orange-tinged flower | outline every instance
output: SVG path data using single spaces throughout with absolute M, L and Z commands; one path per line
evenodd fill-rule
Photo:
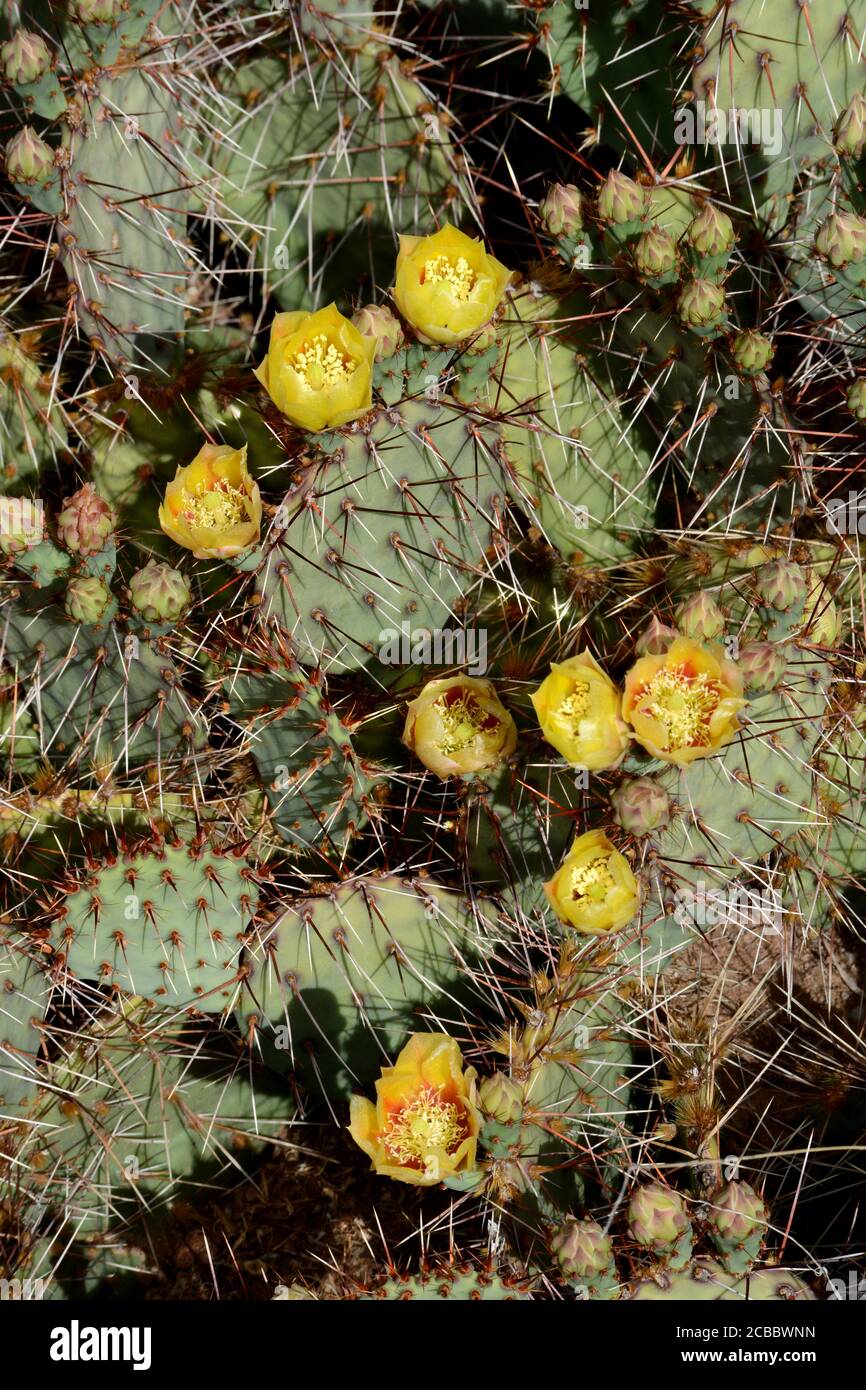
M 477 1137 L 483 1120 L 476 1104 L 475 1069 L 464 1067 L 458 1044 L 446 1034 L 414 1033 L 400 1053 L 394 1066 L 384 1068 L 376 1084 L 377 1100 L 375 1105 L 364 1097 L 352 1097 L 349 1130 L 356 1143 L 367 1153 L 377 1174 L 415 1185 L 434 1185 L 449 1175 L 472 1171 L 476 1165 Z
M 491 681 L 462 675 L 429 681 L 420 694 L 408 707 L 402 739 L 428 769 L 441 777 L 465 776 L 494 769 L 515 750 L 517 738 L 516 727 L 511 716 L 498 699 Z
M 294 311 L 277 314 L 272 324 L 268 352 L 255 374 L 279 410 L 294 423 L 310 431 L 332 429 L 356 419 L 371 409 L 372 401 L 372 368 L 377 346 L 377 339 L 364 334 L 332 304 L 316 312 Z
M 258 486 L 249 473 L 246 462 L 247 448 L 208 444 L 204 445 L 189 465 L 178 468 L 174 479 L 168 486 L 159 513 L 160 526 L 169 537 L 201 559 L 234 557 L 259 538 L 262 513 L 262 504 Z
M 475 334 L 493 317 L 503 298 L 506 287 L 513 273 L 485 250 L 483 243 L 447 224 L 428 237 L 401 236 L 393 295 L 400 312 L 424 340 L 449 345 L 458 343 Z
M 639 886 L 625 857 L 617 851 L 602 830 L 593 830 L 576 837 L 560 867 L 550 881 L 544 884 L 545 893 L 556 915 L 582 933 L 600 934 L 621 929 L 636 915 L 640 901 Z
M 621 717 L 621 697 L 612 681 L 588 651 L 552 665 L 550 673 L 531 697 L 544 738 L 570 763 L 594 771 L 613 768 L 619 765 L 628 747 L 630 734 Z
M 632 725 L 636 739 L 654 757 L 681 765 L 711 755 L 728 743 L 739 730 L 738 712 L 745 706 L 742 677 L 736 666 L 716 646 L 701 646 L 681 636 L 663 654 L 642 656 L 626 675 L 622 716 Z

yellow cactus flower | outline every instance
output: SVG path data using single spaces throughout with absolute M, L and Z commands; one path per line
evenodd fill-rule
M 262 506 L 259 488 L 249 473 L 246 461 L 247 447 L 236 449 L 226 445 L 208 444 L 204 445 L 189 465 L 178 468 L 174 480 L 168 485 L 159 513 L 160 524 L 166 535 L 200 559 L 231 558 L 258 540 L 261 524 Z
M 710 756 L 729 742 L 739 730 L 738 711 L 744 707 L 742 676 L 735 665 L 725 657 L 719 647 L 701 646 L 681 636 L 673 642 L 664 654 L 642 656 L 626 675 L 622 709 L 624 718 L 633 728 L 636 739 L 652 755 L 662 760 L 684 766 L 699 758 Z
M 448 345 L 458 343 L 473 335 L 493 317 L 503 298 L 506 287 L 513 273 L 485 250 L 483 243 L 447 224 L 436 233 L 428 237 L 401 236 L 393 295 L 399 310 L 423 340 Z
M 472 1171 L 476 1165 L 476 1146 L 482 1118 L 476 1105 L 475 1070 L 471 1067 L 464 1069 L 462 1056 L 455 1040 L 445 1034 L 414 1033 L 400 1053 L 394 1066 L 384 1068 L 376 1084 L 377 1100 L 375 1105 L 364 1097 L 352 1097 L 349 1132 L 371 1160 L 375 1173 L 411 1184 L 424 1186 L 438 1183 L 448 1175 Z
M 602 830 L 593 830 L 576 837 L 560 867 L 549 882 L 544 884 L 545 893 L 556 915 L 580 932 L 588 934 L 601 934 L 621 929 L 636 915 L 641 900 L 638 884 L 625 857 L 615 849 Z
M 621 716 L 621 698 L 615 684 L 587 650 L 560 663 L 552 663 L 550 673 L 530 696 L 544 737 L 570 764 L 594 771 L 615 768 L 622 760 L 629 745 L 630 733 Z
M 354 420 L 372 407 L 372 368 L 377 346 L 377 339 L 364 334 L 332 304 L 316 312 L 295 311 L 276 314 L 272 325 L 268 353 L 254 373 L 278 409 L 292 422 L 309 431 L 331 429 Z
M 500 702 L 491 681 L 462 675 L 427 682 L 418 698 L 409 704 L 402 738 L 403 742 L 429 770 L 441 777 L 462 776 L 494 769 L 515 750 L 517 738 L 516 728 L 512 717 Z

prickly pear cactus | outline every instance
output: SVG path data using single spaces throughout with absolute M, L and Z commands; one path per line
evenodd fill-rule
M 866 410 L 866 20 L 851 0 L 531 0 L 373 6 L 359 1 L 61 0 L 9 11 L 0 28 L 3 133 L 0 258 L 0 1290 L 40 1287 L 40 1297 L 409 1301 L 798 1301 L 826 1298 L 859 1269 L 857 1187 L 863 1142 L 862 935 L 866 866 L 862 459 Z

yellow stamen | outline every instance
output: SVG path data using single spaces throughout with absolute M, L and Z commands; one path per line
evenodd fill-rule
M 498 726 L 499 720 L 482 710 L 474 700 L 449 698 L 448 691 L 435 702 L 435 707 L 440 716 L 443 728 L 443 736 L 438 744 L 440 751 L 449 756 L 464 749 L 473 743 L 479 734 L 492 723 Z
M 385 1150 L 399 1164 L 421 1163 L 426 1166 L 441 1152 L 451 1154 L 468 1134 L 466 1121 L 458 1106 L 442 1099 L 441 1091 L 426 1084 L 410 1102 L 388 1121 L 383 1139 Z
M 710 745 L 711 739 L 709 723 L 722 698 L 718 684 L 703 673 L 690 677 L 680 668 L 662 668 L 652 679 L 642 693 L 639 702 L 641 710 L 661 723 L 667 731 L 669 748 L 679 748 Z
M 570 880 L 571 894 L 575 899 L 586 896 L 595 901 L 603 901 L 611 888 L 615 887 L 615 881 L 608 867 L 608 860 L 600 855 L 585 866 L 575 866 L 571 871 Z
M 294 357 L 292 365 L 306 390 L 315 391 L 330 389 L 349 380 L 355 369 L 355 364 L 351 358 L 346 356 L 322 333 L 312 337 Z
M 475 285 L 476 277 L 465 257 L 461 256 L 454 260 L 444 255 L 439 255 L 432 258 L 425 263 L 423 271 L 423 283 L 447 283 L 454 298 L 461 302 L 466 301 Z
M 589 684 L 585 682 L 576 682 L 572 693 L 561 703 L 556 712 L 558 716 L 563 717 L 566 721 L 571 723 L 576 730 L 583 716 L 587 713 L 589 706 Z
M 184 517 L 187 522 L 196 526 L 215 529 L 221 529 L 234 526 L 247 520 L 246 494 L 223 479 L 219 479 L 210 489 L 201 483 L 192 495 L 185 500 Z

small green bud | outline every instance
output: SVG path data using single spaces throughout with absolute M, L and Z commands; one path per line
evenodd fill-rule
M 736 240 L 732 221 L 727 214 L 710 203 L 706 203 L 687 228 L 686 236 L 690 244 L 697 253 L 706 257 L 716 257 L 727 253 L 734 245 Z
M 677 253 L 676 244 L 670 234 L 657 227 L 652 227 L 638 238 L 633 249 L 634 262 L 638 275 L 643 279 L 652 279 L 666 274 L 677 267 Z
M 780 559 L 759 568 L 754 579 L 760 599 L 769 607 L 778 611 L 787 611 L 796 605 L 804 602 L 808 593 L 807 579 L 797 564 Z
M 129 593 L 131 605 L 146 622 L 174 622 L 179 618 L 190 601 L 191 593 L 190 586 L 182 573 L 165 563 L 152 560 L 132 575 L 129 582 Z
M 112 600 L 111 590 L 103 580 L 93 576 L 82 576 L 72 580 L 69 584 L 66 592 L 64 605 L 67 616 L 76 623 L 93 626 L 98 625 L 107 611 Z
M 16 85 L 25 85 L 35 82 L 51 69 L 52 54 L 42 37 L 25 29 L 18 29 L 7 41 L 0 46 L 0 62 L 6 80 Z
M 581 198 L 579 190 L 573 185 L 554 184 L 550 186 L 538 209 L 539 215 L 546 230 L 553 236 L 572 236 L 583 228 Z
M 599 195 L 597 205 L 599 217 L 604 221 L 619 225 L 638 220 L 644 215 L 647 200 L 645 190 L 632 179 L 616 170 L 611 170 Z
M 726 300 L 723 287 L 711 281 L 697 278 L 686 284 L 682 290 L 677 302 L 677 311 L 682 322 L 689 327 L 709 327 L 721 321 L 726 311 Z
M 784 652 L 773 644 L 765 642 L 753 642 L 744 645 L 740 649 L 736 664 L 742 676 L 745 690 L 755 694 L 767 692 L 776 688 L 783 678 L 787 664 Z
M 866 220 L 856 214 L 838 212 L 831 215 L 820 227 L 815 238 L 815 250 L 823 256 L 837 269 L 852 263 L 858 263 L 866 257 Z
M 404 340 L 403 329 L 398 319 L 386 306 L 374 305 L 360 307 L 353 315 L 352 322 L 362 335 L 376 340 L 375 361 L 382 361 L 394 355 L 400 348 Z
M 675 616 L 678 629 L 683 635 L 699 642 L 713 640 L 723 632 L 725 625 L 725 616 L 711 596 L 700 590 L 677 608 Z
M 839 152 L 857 157 L 861 156 L 866 146 L 866 95 L 862 92 L 857 92 L 851 99 L 847 107 L 840 116 L 836 126 L 835 137 L 836 148 Z
M 846 394 L 846 401 L 848 408 L 858 421 L 866 423 L 866 378 L 860 378 L 849 385 Z
M 25 125 L 7 144 L 5 153 L 7 173 L 13 182 L 23 184 L 34 184 L 46 182 L 54 172 L 54 154 L 50 146 L 29 126 Z
M 728 1183 L 716 1197 L 711 1200 L 708 1221 L 715 1234 L 725 1246 L 732 1246 L 740 1244 L 758 1231 L 767 1230 L 767 1212 L 762 1200 L 748 1183 L 742 1181 Z
M 756 330 L 746 329 L 736 334 L 731 345 L 731 350 L 734 363 L 740 373 L 749 376 L 755 376 L 766 370 L 774 354 L 775 349 L 772 340 Z
M 644 835 L 667 824 L 671 814 L 671 802 L 667 793 L 657 782 L 650 778 L 625 779 L 611 794 L 610 798 L 615 821 L 629 833 L 637 836 Z
M 122 0 L 74 0 L 72 10 L 74 17 L 84 24 L 112 23 L 118 16 L 122 8 Z
M 496 1073 L 481 1082 L 478 1091 L 479 1104 L 485 1115 L 498 1123 L 505 1125 L 513 1124 L 521 1118 L 524 1106 L 524 1089 L 503 1073 Z

